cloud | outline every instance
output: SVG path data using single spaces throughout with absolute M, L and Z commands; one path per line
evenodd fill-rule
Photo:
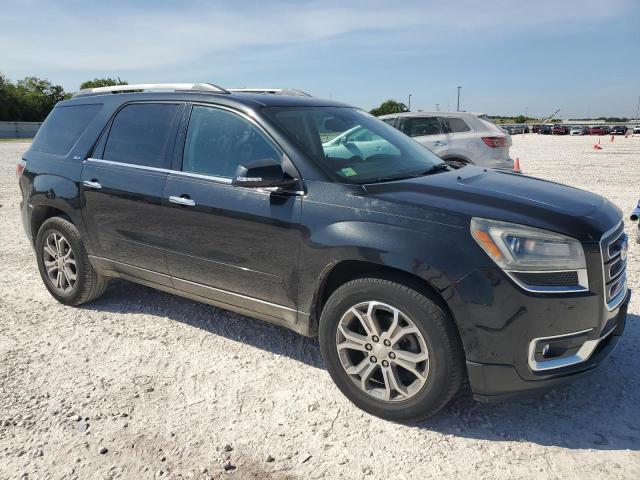
M 556 30 L 576 28 L 581 24 L 607 19 L 631 8 L 632 0 L 608 0 L 606 7 L 596 0 L 517 2 L 504 0 L 443 2 L 439 1 L 376 2 L 338 2 L 327 0 L 320 2 L 213 2 L 147 3 L 113 2 L 96 4 L 72 2 L 16 1 L 1 2 L 0 35 L 0 65 L 24 70 L 61 69 L 87 71 L 157 69 L 189 64 L 205 57 L 209 60 L 232 50 L 270 47 L 276 55 L 279 49 L 312 49 L 319 43 L 360 41 L 371 49 L 380 44 L 387 47 L 397 44 L 398 48 L 428 48 L 439 50 L 476 42 L 480 38 L 525 34 L 535 35 Z

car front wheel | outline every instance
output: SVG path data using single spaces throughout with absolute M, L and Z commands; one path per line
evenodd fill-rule
M 331 295 L 322 311 L 319 335 L 322 354 L 329 373 L 339 388 L 356 406 L 376 416 L 395 421 L 415 421 L 430 417 L 446 405 L 460 387 L 464 374 L 464 366 L 462 349 L 456 329 L 448 315 L 431 299 L 419 292 L 396 282 L 373 278 L 362 278 L 347 283 L 339 288 Z

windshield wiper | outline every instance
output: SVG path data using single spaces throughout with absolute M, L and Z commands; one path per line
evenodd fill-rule
M 443 162 L 439 164 L 436 164 L 418 176 L 428 175 L 441 171 L 449 170 L 449 165 L 445 162 Z
M 408 174 L 392 176 L 379 177 L 373 181 L 366 183 L 378 183 L 394 181 L 406 179 L 417 178 L 423 176 L 429 175 L 441 171 L 449 171 L 448 163 L 444 162 L 439 164 L 434 165 L 427 170 L 417 174 Z

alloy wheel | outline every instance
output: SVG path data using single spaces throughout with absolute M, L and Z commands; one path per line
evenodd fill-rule
M 391 402 L 405 401 L 416 395 L 426 383 L 429 372 L 429 354 L 424 337 L 413 321 L 399 309 L 379 301 L 368 301 L 356 305 L 348 309 L 339 321 L 336 333 L 336 346 L 342 367 L 353 382 L 363 391 L 376 399 Z
M 43 260 L 47 276 L 53 288 L 62 293 L 69 293 L 73 288 L 76 282 L 77 276 L 77 268 L 75 255 L 67 239 L 61 234 L 57 232 L 52 232 L 45 239 L 43 250 Z

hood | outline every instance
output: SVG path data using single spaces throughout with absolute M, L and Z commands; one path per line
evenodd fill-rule
M 605 232 L 621 221 L 622 213 L 616 206 L 601 196 L 582 190 L 556 183 L 522 175 L 468 166 L 459 170 L 393 182 L 366 185 L 366 189 L 371 198 L 377 201 L 390 202 L 407 211 L 431 210 L 436 209 L 451 216 L 453 224 L 459 224 L 459 215 L 483 217 L 533 226 L 565 234 L 583 241 L 598 241 Z

